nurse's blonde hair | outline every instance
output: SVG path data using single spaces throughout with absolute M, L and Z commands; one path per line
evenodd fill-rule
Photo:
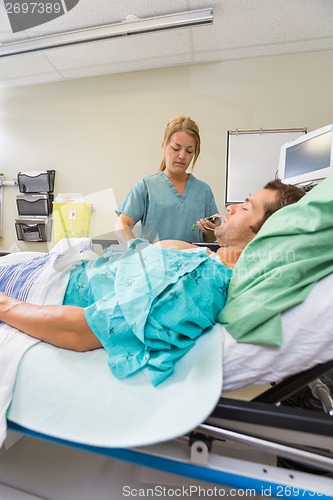
M 172 134 L 179 131 L 184 131 L 189 134 L 193 136 L 195 140 L 195 147 L 194 156 L 192 162 L 192 169 L 195 164 L 200 153 L 200 145 L 201 143 L 198 125 L 189 117 L 184 115 L 180 115 L 171 120 L 167 125 L 164 133 L 163 146 L 167 145 L 170 141 Z M 165 154 L 164 154 L 159 170 L 164 171 L 166 167 Z

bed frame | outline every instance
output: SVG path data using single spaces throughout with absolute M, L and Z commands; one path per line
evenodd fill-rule
M 17 439 L 24 436 L 67 447 L 113 459 L 132 463 L 142 470 L 160 471 L 161 477 L 155 474 L 154 481 L 163 483 L 165 472 L 211 484 L 253 491 L 258 495 L 279 498 L 301 497 L 305 498 L 324 497 L 333 498 L 333 401 L 326 380 L 333 370 L 333 360 L 286 378 L 250 401 L 245 401 L 222 397 L 209 417 L 189 434 L 174 440 L 155 445 L 128 449 L 105 448 L 78 444 L 34 432 L 8 421 L 8 428 L 16 438 L 7 443 L 7 449 L 15 448 Z M 301 397 L 305 390 L 310 391 L 319 404 L 311 407 L 305 405 Z
M 229 488 L 233 488 L 275 498 L 304 497 L 302 498 L 325 497 L 333 498 L 333 402 L 325 379 L 333 369 L 333 360 L 292 376 L 276 384 L 250 401 L 243 401 L 222 397 L 209 418 L 190 433 L 175 440 L 156 445 L 131 449 L 121 449 L 94 447 L 64 441 L 30 431 L 8 421 L 8 428 L 16 433 L 79 449 L 113 459 L 130 462 L 145 471 L 155 471 L 155 481 L 163 481 L 165 472 Z M 313 396 L 318 402 L 318 408 L 296 407 L 297 398 L 308 386 Z

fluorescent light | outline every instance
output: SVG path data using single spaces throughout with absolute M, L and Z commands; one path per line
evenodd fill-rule
M 178 28 L 189 28 L 213 23 L 213 8 L 209 8 L 179 13 L 171 14 L 143 19 L 139 19 L 134 16 L 130 16 L 123 22 L 73 31 L 28 39 L 10 43 L 0 44 L 0 57 L 5 57 L 66 46 L 89 42 L 145 33 L 155 32 Z M 133 17 L 136 20 L 132 21 Z

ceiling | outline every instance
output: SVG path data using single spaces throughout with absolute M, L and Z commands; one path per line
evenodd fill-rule
M 8 57 L 0 57 L 0 88 L 6 88 L 118 73 L 193 64 L 284 54 L 289 54 L 333 49 L 333 0 L 140 0 L 59 0 L 62 5 L 77 4 L 63 15 L 40 26 L 13 33 L 4 4 L 9 0 L 0 0 L 0 44 L 57 33 L 121 22 L 129 15 L 145 18 L 211 7 L 214 11 L 214 21 L 212 25 L 124 37 L 47 50 Z

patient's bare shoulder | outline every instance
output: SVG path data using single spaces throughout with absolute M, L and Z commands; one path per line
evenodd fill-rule
M 184 250 L 194 248 L 198 248 L 194 245 L 180 240 L 162 240 L 155 243 L 153 245 L 159 248 L 171 249 L 180 250 Z

